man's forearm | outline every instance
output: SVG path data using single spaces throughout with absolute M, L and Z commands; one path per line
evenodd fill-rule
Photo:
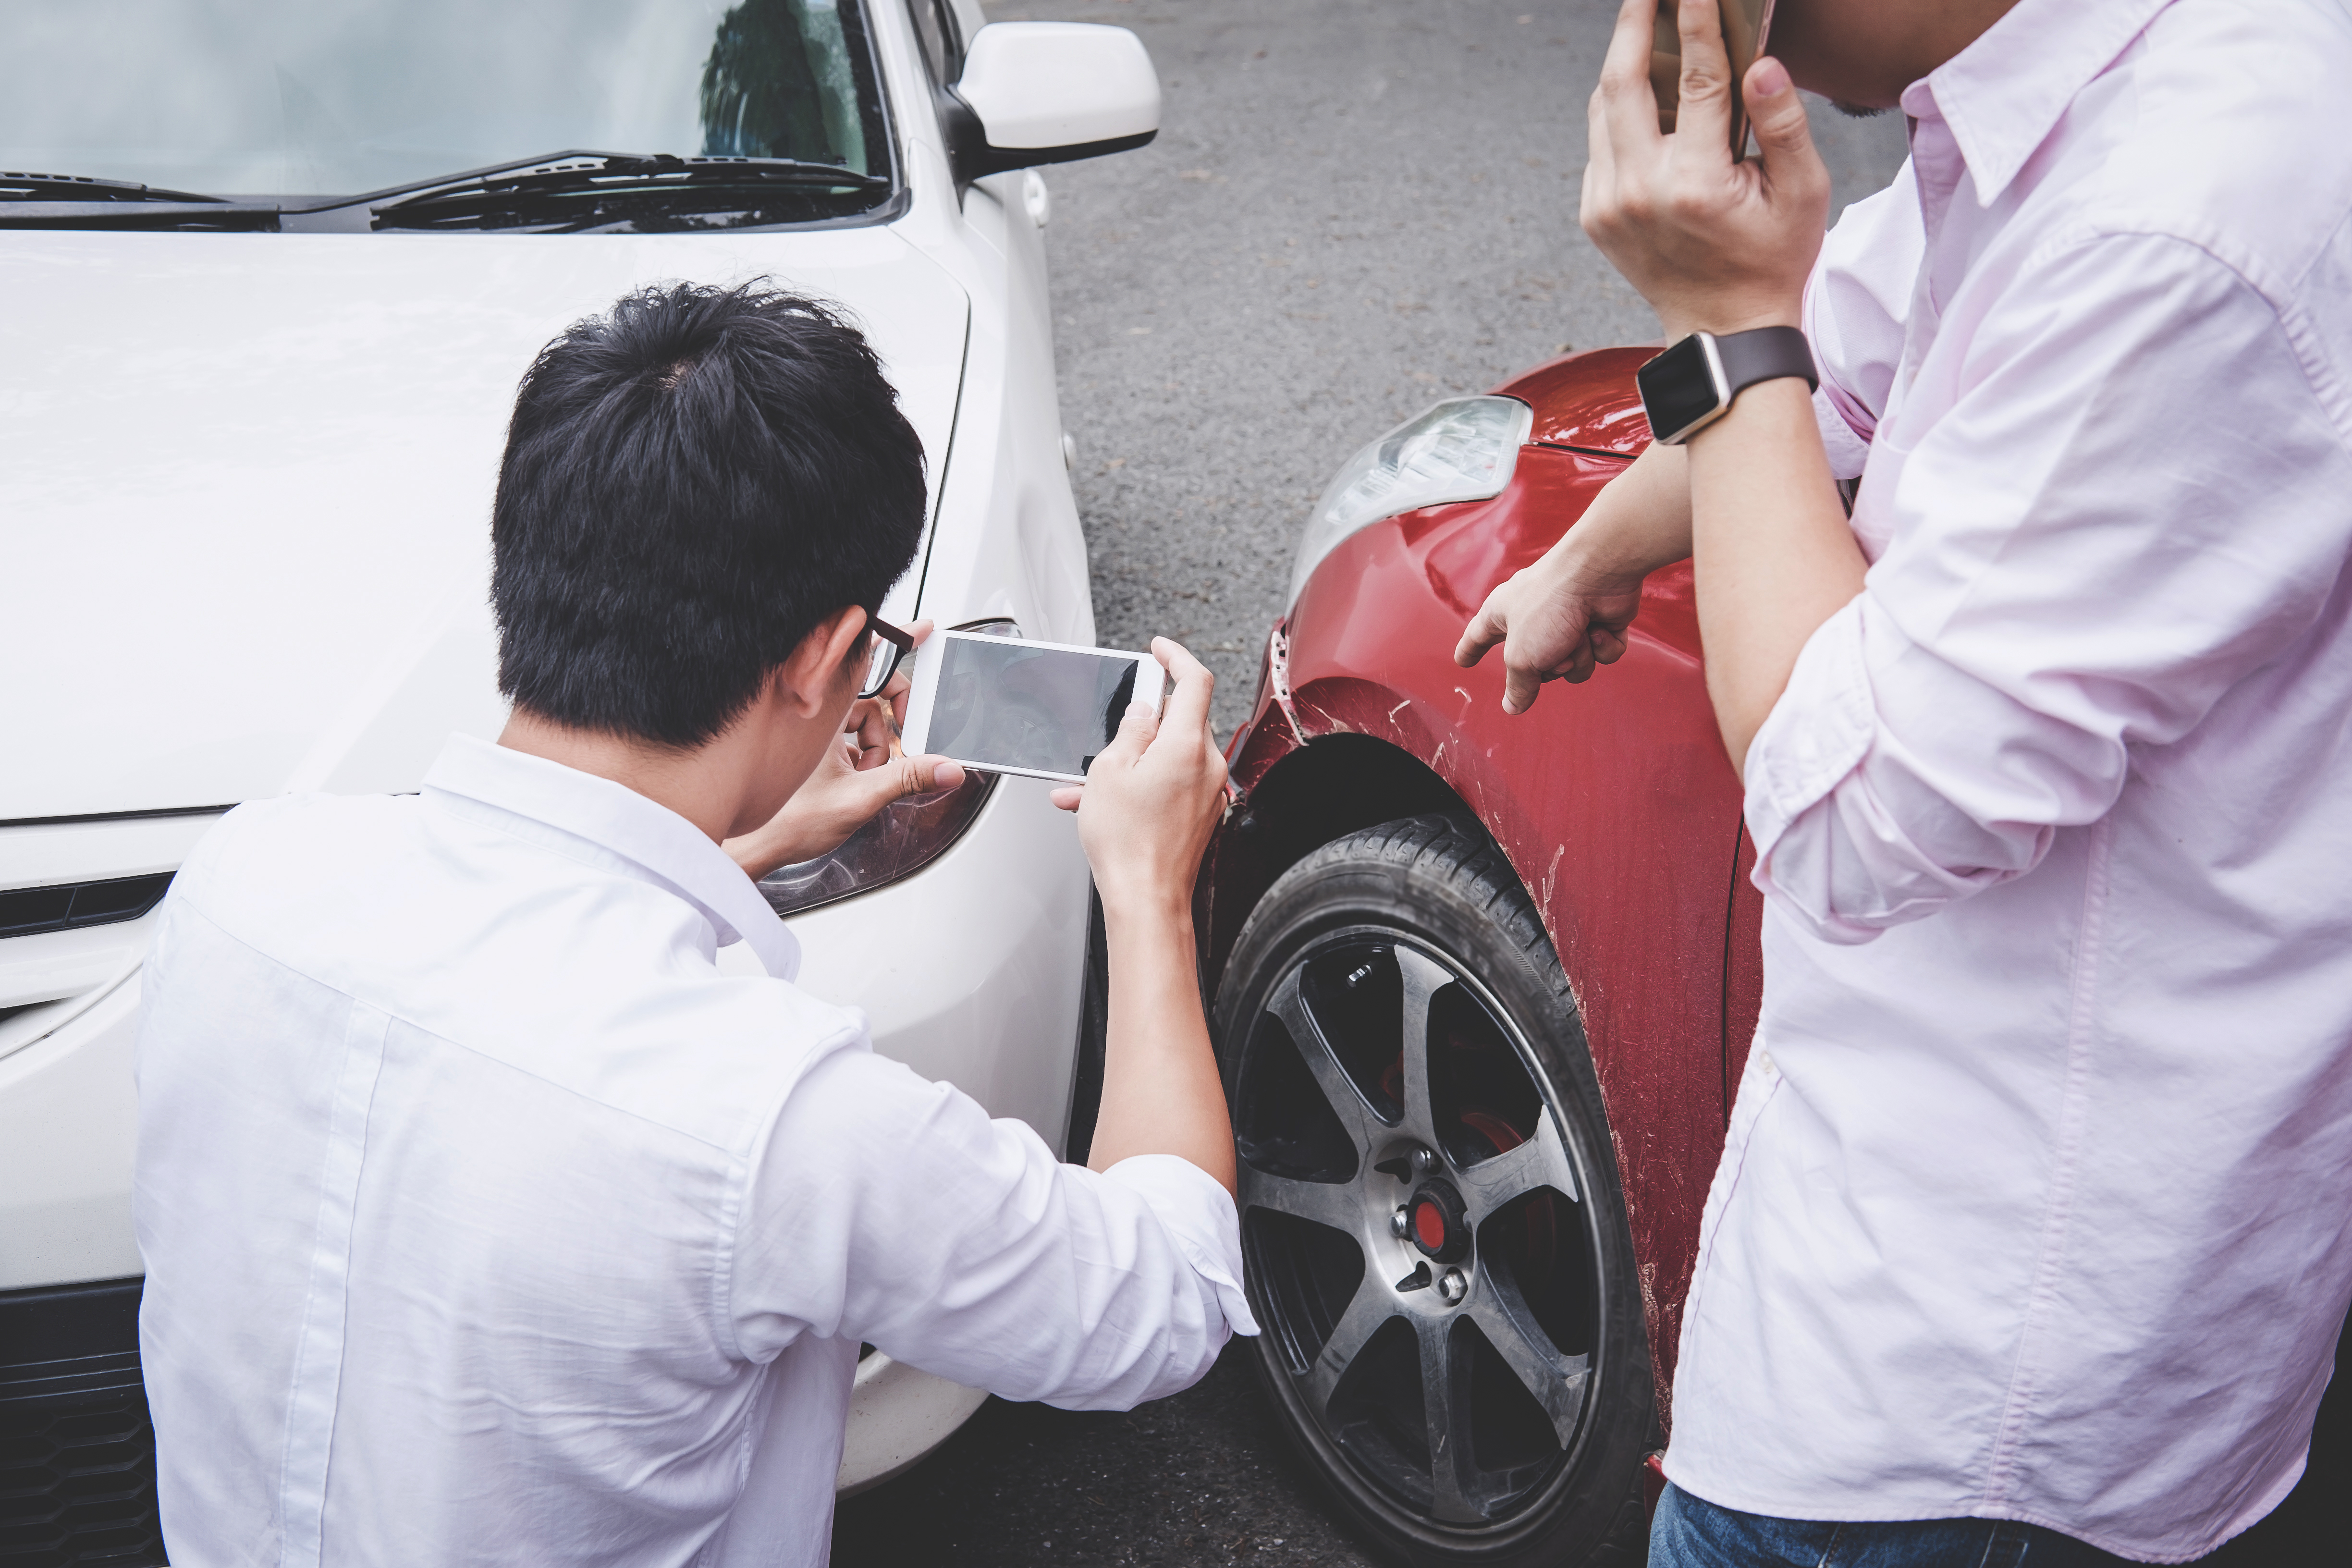
M 1804 383 L 1788 377 L 1748 387 L 1727 415 L 1698 433 L 1687 446 L 1697 609 L 1706 651 L 1707 685 L 1726 746 L 1736 767 L 1744 771 L 1748 746 L 1786 685 L 1798 656 L 1813 632 L 1861 591 L 1866 565 L 1841 507 Z
M 1639 577 L 1692 555 L 1692 518 L 1689 466 L 1685 447 L 1653 444 L 1604 487 L 1582 517 L 1553 548 L 1556 555 L 1598 571 Z
M 1147 1153 L 1171 1153 L 1200 1166 L 1232 1193 L 1235 1186 L 1234 1154 L 1223 1089 L 1201 1005 L 1189 903 L 1173 897 L 1163 905 L 1133 910 L 1105 903 L 1109 982 L 1104 1087 L 1088 1165 L 1100 1172 L 1126 1158 Z

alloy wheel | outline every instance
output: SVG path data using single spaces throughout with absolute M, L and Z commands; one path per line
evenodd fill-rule
M 1464 964 L 1404 930 L 1360 925 L 1324 933 L 1296 954 L 1255 1005 L 1234 1087 L 1240 1201 L 1254 1289 L 1280 1396 L 1391 1510 L 1422 1519 L 1439 1534 L 1488 1532 L 1533 1509 L 1562 1478 L 1589 1423 L 1600 1367 L 1598 1236 L 1588 1201 L 1590 1168 L 1522 1031 Z

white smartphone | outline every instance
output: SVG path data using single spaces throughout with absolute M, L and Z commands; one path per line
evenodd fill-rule
M 969 632 L 938 630 L 917 649 L 902 744 L 910 754 L 940 753 L 971 769 L 1083 783 L 1087 767 L 1115 736 L 1130 703 L 1142 701 L 1157 713 L 1164 696 L 1165 670 L 1150 654 L 1049 643 Z

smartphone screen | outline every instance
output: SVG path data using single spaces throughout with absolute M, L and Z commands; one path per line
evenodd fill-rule
M 1743 99 L 1738 89 L 1749 66 L 1765 48 L 1774 0 L 1718 0 L 1718 11 L 1734 86 L 1730 134 L 1731 153 L 1735 160 L 1744 157 L 1749 132 Z M 1657 103 L 1662 133 L 1672 134 L 1675 127 L 1681 63 L 1676 0 L 1658 0 L 1652 50 L 1651 80 Z
M 943 754 L 974 768 L 1077 780 L 1116 733 L 1141 683 L 1143 699 L 1157 707 L 1164 672 L 1150 656 L 1116 650 L 1087 649 L 965 633 L 941 632 L 919 650 L 905 742 L 910 751 Z

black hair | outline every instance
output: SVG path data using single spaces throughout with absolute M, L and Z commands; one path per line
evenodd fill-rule
M 520 708 L 567 725 L 687 749 L 714 738 L 745 710 L 765 679 L 826 616 L 850 605 L 872 608 L 911 563 L 920 537 L 926 494 L 923 451 L 870 347 L 832 308 L 756 281 L 730 289 L 679 282 L 625 295 L 607 313 L 575 322 L 541 352 L 520 386 L 493 505 L 493 602 L 500 637 L 499 687 Z

